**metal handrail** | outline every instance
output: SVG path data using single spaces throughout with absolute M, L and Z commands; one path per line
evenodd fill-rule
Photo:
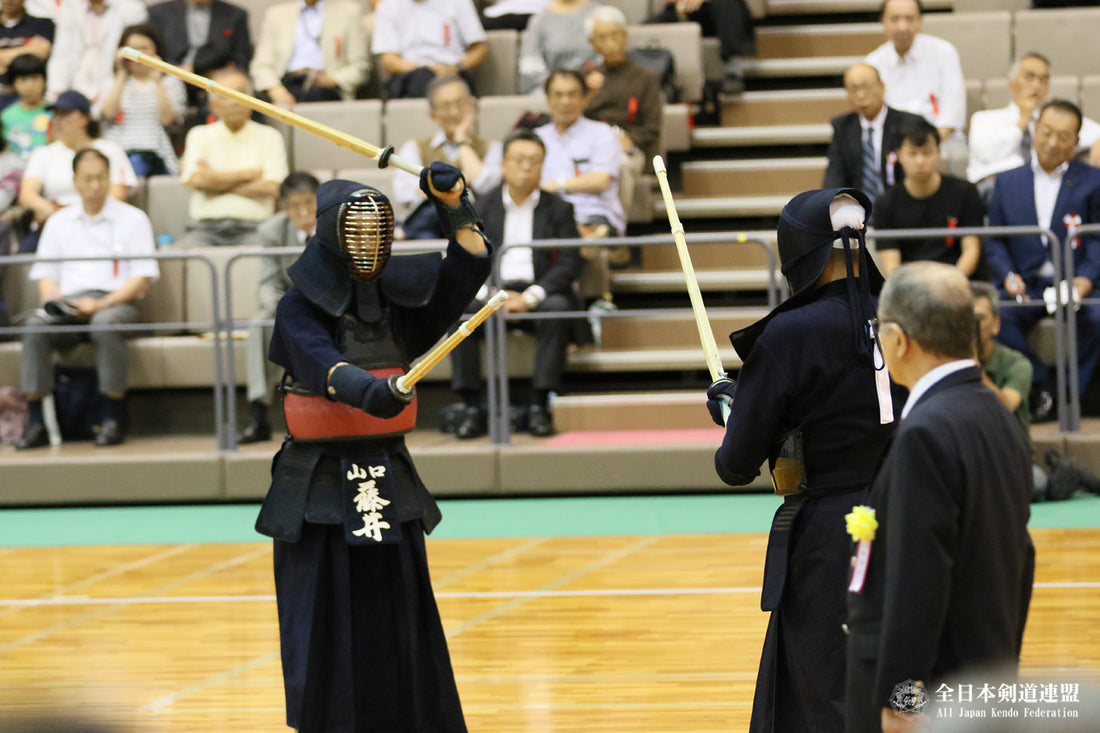
M 1068 378 L 1071 410 L 1069 419 L 1072 433 L 1080 430 L 1080 397 L 1077 327 L 1076 318 L 1066 318 L 1067 326 L 1069 374 Z M 1065 280 L 1072 282 L 1075 275 L 1074 251 L 1076 247 L 1075 242 L 1080 235 L 1100 234 L 1100 224 L 1084 224 L 1079 226 L 1071 226 L 1067 228 L 1067 235 L 1062 247 L 1062 254 L 1065 265 Z M 1080 300 L 1081 305 L 1100 305 L 1100 297 L 1087 297 Z M 1055 290 L 1058 298 L 1061 299 L 1061 290 L 1056 283 Z M 1070 303 L 1059 303 L 1068 309 L 1074 306 Z
M 225 377 L 221 335 L 223 331 L 220 315 L 220 304 L 217 267 L 211 258 L 203 254 L 185 251 L 177 252 L 155 251 L 149 253 L 70 257 L 45 257 L 34 254 L 0 255 L 0 268 L 10 265 L 32 264 L 42 262 L 74 262 L 116 260 L 193 260 L 204 263 L 210 275 L 211 292 L 212 321 L 186 321 L 182 322 L 97 325 L 66 325 L 38 327 L 17 326 L 0 328 L 0 335 L 14 335 L 38 332 L 88 332 L 99 331 L 144 332 L 157 329 L 194 328 L 210 328 L 213 333 L 214 371 L 215 433 L 219 449 L 227 447 L 226 425 L 223 398 Z
M 537 314 L 509 314 L 501 310 L 491 318 L 486 335 L 486 374 L 490 440 L 497 445 L 510 443 L 510 412 L 505 325 L 507 321 L 532 320 L 548 318 L 631 317 L 636 318 L 654 315 L 652 309 L 638 309 L 594 313 L 589 311 L 565 311 Z M 509 247 L 528 247 L 533 249 L 632 246 L 676 246 L 672 233 L 639 237 L 619 237 L 594 240 L 574 239 L 535 240 L 529 243 L 510 245 L 499 245 L 489 282 L 499 289 L 503 284 L 499 269 L 503 254 Z M 686 235 L 687 243 L 729 243 L 748 244 L 762 247 L 766 253 L 769 280 L 768 293 L 769 309 L 778 305 L 780 292 L 785 293 L 785 286 L 776 275 L 778 259 L 773 247 L 765 241 L 736 233 L 702 233 Z M 705 368 L 705 364 L 701 361 L 700 368 Z

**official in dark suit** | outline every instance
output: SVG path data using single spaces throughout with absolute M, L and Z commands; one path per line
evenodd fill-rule
M 894 395 L 881 362 L 876 363 L 869 331 L 882 279 L 864 244 L 865 219 L 872 208 L 864 194 L 854 189 L 832 189 L 800 193 L 783 208 L 777 232 L 782 270 L 795 294 L 760 321 L 731 335 L 731 341 L 744 362 L 735 390 L 731 380 L 717 380 L 708 391 L 708 407 L 717 423 L 723 424 L 715 402 L 724 395 L 733 395 L 724 438 L 715 455 L 716 472 L 728 485 L 745 485 L 756 477 L 764 460 L 770 464 L 776 494 L 784 499 L 772 521 L 764 570 L 761 610 L 771 613 L 762 651 L 749 730 L 753 733 L 835 733 L 843 730 L 845 639 L 842 628 L 846 613 L 844 588 L 849 546 L 843 518 L 864 496 L 892 433 Z
M 578 238 L 573 206 L 557 195 L 538 190 L 545 147 L 540 137 L 529 131 L 517 131 L 504 141 L 502 167 L 503 183 L 478 200 L 476 205 L 489 240 L 510 247 L 502 253 L 499 267 L 503 286 L 509 297 L 503 309 L 510 313 L 575 310 L 582 307 L 575 288 L 581 271 L 582 262 L 578 248 L 527 248 L 511 246 L 539 239 Z M 533 435 L 543 437 L 555 433 L 548 403 L 549 394 L 561 390 L 567 348 L 577 324 L 559 319 L 538 319 L 530 322 L 536 336 L 536 346 L 528 426 Z M 482 383 L 479 344 L 472 339 L 468 339 L 452 352 L 452 388 L 463 397 L 467 409 L 455 433 L 460 440 L 478 437 L 486 432 L 485 418 L 479 406 Z M 476 309 L 489 294 L 484 287 L 471 309 Z
M 833 134 L 827 153 L 828 163 L 824 178 L 823 188 L 852 187 L 861 189 L 873 200 L 886 188 L 901 182 L 904 172 L 898 162 L 895 152 L 901 143 L 899 128 L 906 119 L 922 119 L 918 116 L 887 107 L 884 103 L 885 88 L 875 67 L 859 62 L 845 72 L 844 83 L 848 98 L 855 111 L 832 118 Z M 865 160 L 869 158 L 874 161 L 874 170 L 870 173 L 866 172 Z M 865 144 L 870 133 L 870 148 Z
M 989 211 L 989 223 L 993 226 L 1046 226 L 1063 242 L 1070 224 L 1100 223 L 1100 170 L 1073 160 L 1082 118 L 1080 110 L 1070 102 L 1054 99 L 1043 106 L 1037 121 L 1030 164 L 997 175 Z M 1054 271 L 1049 249 L 1038 235 L 986 238 L 984 245 L 993 279 L 1007 299 L 1043 301 L 1044 293 L 1061 276 Z M 1039 393 L 1038 408 L 1050 401 L 1040 393 L 1052 391 L 1052 379 L 1047 368 L 1031 348 L 1026 337 L 1038 321 L 1048 314 L 1044 307 L 1004 308 L 999 341 L 1029 357 L 1034 367 L 1034 391 Z M 1100 306 L 1083 305 L 1077 313 L 1078 370 L 1081 392 L 1085 390 L 1100 357 Z M 1100 236 L 1081 236 L 1074 252 L 1074 287 L 1082 298 L 1089 297 L 1100 278 Z M 1037 410 L 1036 421 L 1045 417 Z
M 1032 483 L 1029 443 L 1016 420 L 983 383 L 975 357 L 974 302 L 967 279 L 957 270 L 945 264 L 925 261 L 904 265 L 890 276 L 879 298 L 877 340 L 893 380 L 911 389 L 894 439 L 866 501 L 877 521 L 867 552 L 856 551 L 848 584 L 848 643 L 846 730 L 850 733 L 907 730 L 919 720 L 898 713 L 920 712 L 946 677 L 965 676 L 980 666 L 1016 669 L 1034 574 L 1034 551 L 1027 530 Z
M 241 7 L 219 0 L 169 0 L 149 7 L 149 21 L 158 30 L 161 40 L 161 57 L 167 62 L 189 68 L 194 66 L 195 53 L 202 46 L 213 43 L 228 45 L 235 68 L 247 73 L 251 62 L 253 50 L 248 23 L 248 12 Z M 205 33 L 199 34 L 193 33 L 200 27 L 205 27 Z

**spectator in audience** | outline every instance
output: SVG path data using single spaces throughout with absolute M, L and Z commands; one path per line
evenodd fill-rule
M 611 125 L 617 136 L 621 147 L 619 194 L 624 209 L 629 209 L 637 181 L 644 171 L 651 170 L 651 161 L 658 152 L 663 114 L 663 99 L 659 78 L 654 71 L 630 59 L 626 52 L 627 35 L 625 15 L 617 7 L 601 6 L 585 19 L 586 34 L 593 48 L 602 57 L 602 64 L 585 76 L 591 95 L 584 115 Z
M 252 319 L 246 349 L 248 383 L 249 421 L 238 437 L 238 443 L 245 444 L 270 440 L 272 435 L 269 414 L 273 393 L 283 371 L 267 358 L 273 331 L 272 327 L 262 322 L 274 320 L 276 307 L 283 294 L 293 286 L 286 270 L 297 258 L 298 254 L 262 257 L 258 289 L 259 310 Z M 306 172 L 294 171 L 280 184 L 279 195 L 282 210 L 259 226 L 258 233 L 263 247 L 303 247 L 316 228 L 317 190 L 320 184 L 314 176 Z
M 137 185 L 137 178 L 124 151 L 117 143 L 99 138 L 99 121 L 92 119 L 90 101 L 78 91 L 70 90 L 62 93 L 50 107 L 53 114 L 52 127 L 55 141 L 32 152 L 25 169 L 20 189 L 19 202 L 33 213 L 34 230 L 21 240 L 20 249 L 24 252 L 32 252 L 36 249 L 40 229 L 52 214 L 63 207 L 79 203 L 81 194 L 74 185 L 72 162 L 77 151 L 93 146 L 110 160 L 110 196 L 124 202 L 133 188 Z
M 1043 105 L 1039 115 L 1029 164 L 997 175 L 989 209 L 990 226 L 1046 226 L 1062 243 L 1070 225 L 1100 223 L 1100 170 L 1074 160 L 1082 117 L 1080 110 L 1071 102 L 1055 99 Z M 1055 273 L 1048 243 L 1036 235 L 985 238 L 985 251 L 994 283 L 1000 286 L 1003 298 L 1043 303 L 1045 290 L 1055 285 Z M 1027 356 L 1033 365 L 1032 418 L 1036 422 L 1053 419 L 1053 381 L 1048 370 L 1027 342 L 1027 334 L 1046 314 L 1046 309 L 1041 307 L 1016 307 L 1003 310 L 999 341 Z M 1082 394 L 1088 385 L 1100 355 L 1100 306 L 1083 304 L 1077 312 L 1078 372 Z M 1074 252 L 1074 276 L 1072 287 L 1080 298 L 1089 297 L 1100 278 L 1100 238 L 1090 235 L 1080 237 Z
M 377 5 L 375 24 L 371 46 L 383 70 L 390 76 L 387 88 L 389 98 L 413 98 L 426 96 L 431 81 L 437 77 L 460 75 L 476 93 L 470 72 L 484 61 L 488 53 L 485 33 L 472 0 L 385 0 Z
M 159 47 L 160 41 L 156 31 L 151 24 L 138 24 L 124 29 L 115 61 L 116 70 L 113 82 L 103 96 L 101 115 L 107 126 L 104 138 L 117 142 L 126 152 L 138 177 L 158 175 L 179 175 L 179 162 L 165 128 L 182 122 L 186 104 L 186 93 L 180 80 L 144 64 L 122 58 L 121 49 L 127 46 L 155 58 L 160 58 Z
M 253 51 L 246 9 L 222 0 L 168 0 L 150 6 L 148 10 L 150 24 L 156 28 L 160 42 L 161 57 L 166 61 L 190 71 L 195 71 L 195 57 L 199 49 L 211 41 L 219 40 L 228 44 L 233 63 L 238 69 L 247 70 L 251 63 Z
M 499 141 L 486 141 L 477 134 L 477 102 L 463 78 L 457 75 L 434 77 L 428 89 L 429 115 L 440 129 L 433 137 L 406 141 L 397 155 L 415 165 L 428 166 L 437 160 L 460 168 L 473 195 L 480 197 L 498 185 L 501 179 L 501 145 Z M 399 169 L 394 169 L 394 196 L 398 217 L 404 221 L 403 234 L 408 238 L 439 238 L 443 236 L 434 207 L 420 189 L 418 179 Z
M 975 300 L 975 315 L 978 325 L 978 360 L 982 370 L 982 380 L 995 394 L 1004 406 L 1012 413 L 1026 434 L 1030 435 L 1030 415 L 1028 397 L 1031 387 L 1033 368 L 1028 359 L 1023 354 L 996 341 L 1001 327 L 1000 295 L 996 287 L 987 282 L 971 281 L 971 290 Z
M 193 128 L 187 135 L 182 163 L 182 181 L 191 188 L 190 217 L 192 221 L 180 242 L 181 246 L 260 244 L 256 232 L 258 224 L 273 214 L 279 185 L 288 173 L 285 145 L 281 134 L 272 127 L 251 121 L 249 108 L 222 95 L 213 95 L 208 102 L 217 121 Z M 241 71 L 226 69 L 214 74 L 214 81 L 237 91 L 250 93 L 248 79 Z
M 900 143 L 899 128 L 905 121 L 923 119 L 916 115 L 886 106 L 884 102 L 885 88 L 876 68 L 864 62 L 851 66 L 844 74 L 844 84 L 849 102 L 855 111 L 831 119 L 833 133 L 827 154 L 828 162 L 823 184 L 825 188 L 840 187 L 860 188 L 873 201 L 888 187 L 892 186 L 903 179 L 904 171 L 898 163 L 896 151 Z
M 970 119 L 970 157 L 967 176 L 987 196 L 992 192 L 994 175 L 1023 165 L 1031 158 L 1031 148 L 1040 107 L 1047 101 L 1050 85 L 1051 69 L 1049 61 L 1037 52 L 1027 52 L 1013 63 L 1008 75 L 1008 84 L 1013 100 L 1003 108 L 978 111 Z M 1089 163 L 1095 166 L 1100 165 L 1100 123 L 1084 117 L 1075 155 L 1089 151 Z
M 75 89 L 98 105 L 100 94 L 109 87 L 114 73 L 114 55 L 123 31 L 126 27 L 147 21 L 146 3 L 137 0 L 71 0 L 61 6 L 56 23 L 55 43 L 48 64 L 48 95 L 51 99 L 64 90 Z
M 532 16 L 530 22 L 521 37 L 520 56 L 518 66 L 521 93 L 528 94 L 544 87 L 552 71 L 558 69 L 576 69 L 586 73 L 596 67 L 600 60 L 597 52 L 589 42 L 585 24 L 587 18 L 602 5 L 591 0 L 552 0 L 542 11 Z
M 923 7 L 919 0 L 884 0 L 880 10 L 880 18 L 888 41 L 867 56 L 866 61 L 876 67 L 885 85 L 885 101 L 889 107 L 921 115 L 936 126 L 940 133 L 946 171 L 961 176 L 967 160 L 966 142 L 963 132 L 966 121 L 966 88 L 958 52 L 949 41 L 921 33 Z
M 10 151 L 18 155 L 26 162 L 34 150 L 48 144 L 52 117 L 45 98 L 46 80 L 46 62 L 36 56 L 25 54 L 13 60 L 8 68 L 9 78 L 18 95 L 18 101 L 5 108 L 0 114 L 0 125 L 3 131 L 3 137 Z
M 138 255 L 155 251 L 151 222 L 142 211 L 110 196 L 111 179 L 109 158 L 95 148 L 84 148 L 74 155 L 71 170 L 80 201 L 50 218 L 43 231 L 39 255 L 44 258 L 107 255 Z M 39 298 L 45 310 L 28 318 L 26 325 L 43 327 L 63 323 L 89 323 L 96 327 L 138 322 L 140 315 L 138 302 L 160 274 L 155 260 L 118 260 L 38 262 L 29 270 L 29 279 L 38 281 Z M 53 391 L 54 371 L 52 351 L 89 340 L 95 345 L 98 386 L 105 398 L 102 419 L 95 442 L 98 447 L 123 443 L 125 432 L 125 399 L 128 366 L 127 333 L 122 331 L 96 331 L 81 333 L 43 332 L 25 334 L 22 351 L 22 389 L 28 399 L 29 419 L 18 449 L 38 448 L 49 444 L 42 411 L 42 398 Z M 68 314 L 62 320 L 52 315 L 60 311 Z
M 530 17 L 544 9 L 551 0 L 485 0 L 481 15 L 481 21 L 485 31 L 492 30 L 513 29 L 521 32 L 527 27 Z
M 508 313 L 547 312 L 577 310 L 582 307 L 576 291 L 582 263 L 578 248 L 550 249 L 513 246 L 543 239 L 578 237 L 572 206 L 556 194 L 539 190 L 542 163 L 545 157 L 545 145 L 538 135 L 528 130 L 518 130 L 504 141 L 503 183 L 478 200 L 476 207 L 490 241 L 509 247 L 501 256 L 499 268 L 503 289 L 509 295 L 503 309 Z M 555 433 L 548 396 L 561 391 L 567 353 L 574 322 L 562 319 L 540 319 L 523 323 L 535 332 L 536 342 L 527 429 L 534 436 L 545 437 Z M 463 399 L 466 409 L 455 435 L 460 439 L 474 438 L 486 433 L 486 421 L 480 405 L 482 385 L 479 342 L 468 338 L 452 352 L 452 387 Z M 484 285 L 468 312 L 475 312 L 493 293 Z
M 353 98 L 356 87 L 365 79 L 368 65 L 367 42 L 361 21 L 362 11 L 360 4 L 349 0 L 294 0 L 268 7 L 250 72 L 257 89 L 275 104 L 288 107 L 298 102 L 331 101 Z
M 901 143 L 898 149 L 898 158 L 905 173 L 903 182 L 890 188 L 877 200 L 873 213 L 873 223 L 876 229 L 903 229 L 980 227 L 984 225 L 985 205 L 974 183 L 939 172 L 940 156 L 938 130 L 925 119 L 918 117 L 902 124 L 898 131 Z M 955 266 L 969 279 L 988 280 L 988 272 L 981 260 L 981 240 L 976 234 L 959 237 L 930 237 L 926 239 L 875 239 L 883 274 L 887 276 L 903 263 L 922 260 L 932 260 Z
M 55 28 L 52 19 L 33 17 L 25 12 L 24 0 L 3 0 L 0 4 L 0 109 L 15 100 L 17 92 L 13 89 L 14 82 L 10 73 L 10 66 L 15 59 L 22 55 L 28 54 L 44 61 L 50 56 Z
M 704 37 L 718 37 L 721 58 L 726 64 L 721 91 L 726 94 L 740 94 L 744 89 L 744 76 L 738 57 L 752 57 L 756 55 L 756 44 L 752 15 L 744 0 L 669 0 L 661 13 L 648 19 L 646 23 L 669 23 L 683 21 L 691 21 L 700 24 Z
M 583 117 L 588 88 L 584 78 L 579 71 L 558 69 L 551 73 L 544 86 L 552 122 L 535 129 L 547 149 L 541 177 L 542 189 L 560 195 L 574 207 L 578 229 L 582 237 L 590 239 L 624 235 L 625 217 L 618 193 L 621 146 L 615 133 L 608 124 Z

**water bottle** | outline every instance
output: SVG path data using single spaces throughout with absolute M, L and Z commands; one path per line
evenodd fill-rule
M 174 238 L 172 234 L 159 234 L 156 238 L 157 249 L 163 249 L 171 247 L 174 242 Z

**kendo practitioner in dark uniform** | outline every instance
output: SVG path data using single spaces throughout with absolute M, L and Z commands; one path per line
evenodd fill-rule
M 318 189 L 317 229 L 300 258 L 287 270 L 294 285 L 279 302 L 269 358 L 285 368 L 284 405 L 289 433 L 274 460 L 272 483 L 256 524 L 258 531 L 274 538 L 274 564 L 288 725 L 304 732 L 464 733 L 466 729 L 444 634 L 429 578 L 424 538 L 442 518 L 436 504 L 417 474 L 402 436 L 415 427 L 416 393 L 403 394 L 394 381 L 454 323 L 491 271 L 491 251 L 457 169 L 437 162 L 421 174 L 421 188 L 433 200 L 450 239 L 445 259 L 437 253 L 389 258 L 394 235 L 391 203 L 378 190 L 347 180 L 328 181 Z
M 725 437 L 715 456 L 716 473 L 729 485 L 745 485 L 754 479 L 766 458 L 771 468 L 775 492 L 785 500 L 773 519 L 765 564 L 761 608 L 771 613 L 757 679 L 750 730 L 755 733 L 843 731 L 846 597 L 845 592 L 850 543 L 843 517 L 863 499 L 893 430 L 893 394 L 884 363 L 876 353 L 870 325 L 883 279 L 866 250 L 864 221 L 870 217 L 871 201 L 857 189 L 830 189 L 800 193 L 783 208 L 777 230 L 781 267 L 794 295 L 757 323 L 731 334 L 731 341 L 744 362 L 737 381 L 718 379 L 708 391 L 708 410 L 721 425 L 720 401 L 730 405 Z

